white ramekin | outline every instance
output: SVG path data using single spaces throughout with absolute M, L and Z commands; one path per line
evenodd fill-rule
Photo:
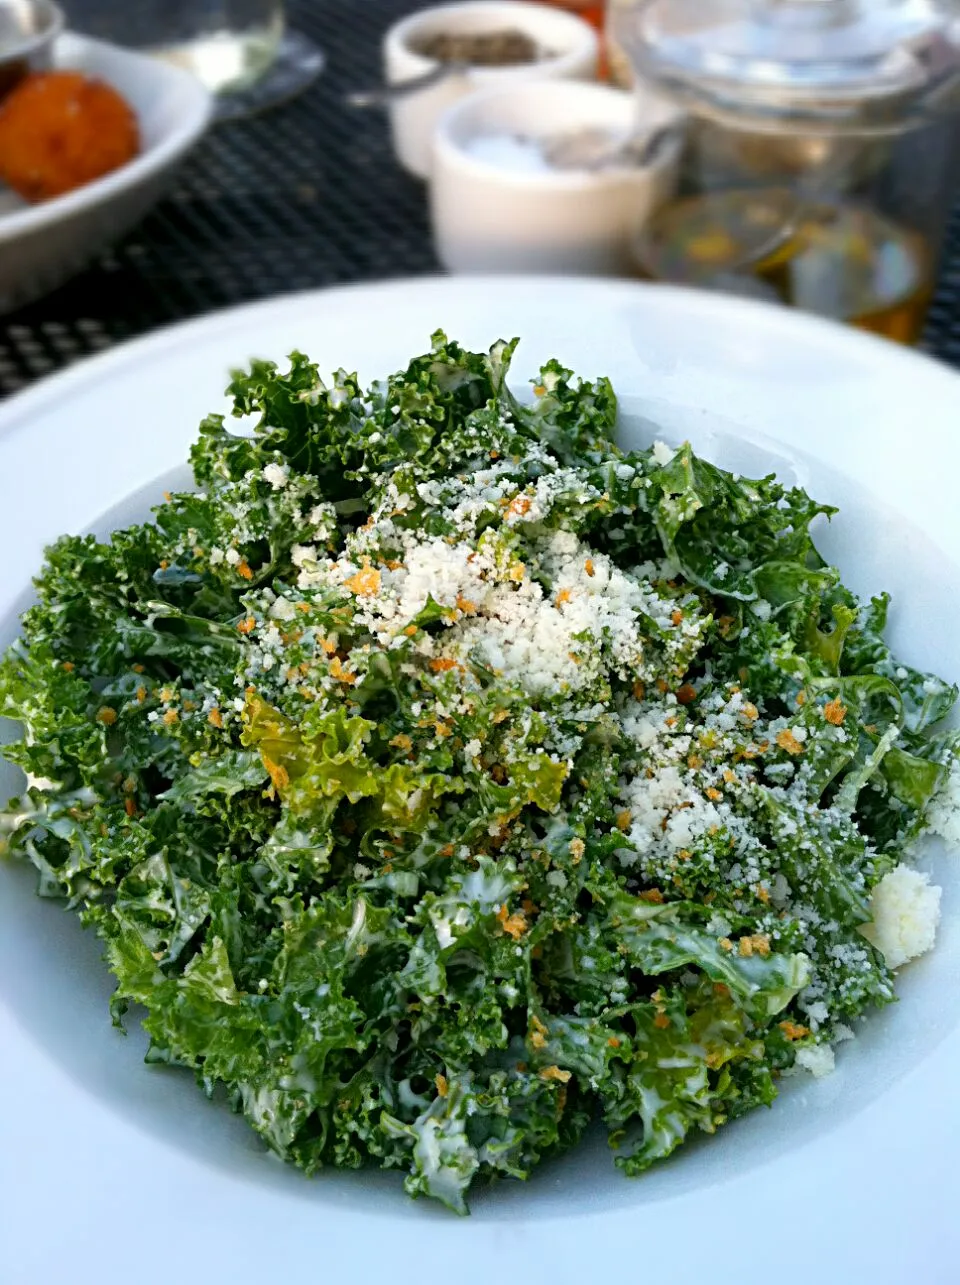
M 390 28 L 384 39 L 383 54 L 386 82 L 392 85 L 415 79 L 435 68 L 437 62 L 414 51 L 410 43 L 440 33 L 471 34 L 508 30 L 521 30 L 553 54 L 534 63 L 499 68 L 475 67 L 464 73 L 450 76 L 440 83 L 392 103 L 389 113 L 395 153 L 404 168 L 421 178 L 429 178 L 433 134 L 438 119 L 450 106 L 479 88 L 501 83 L 507 84 L 557 78 L 590 80 L 596 77 L 599 54 L 598 35 L 587 22 L 564 9 L 517 0 L 470 0 L 464 3 L 451 3 L 419 11 Z
M 619 136 L 659 128 L 676 119 L 675 109 L 651 92 L 629 93 L 605 86 L 548 81 L 487 89 L 448 109 L 435 133 L 431 208 L 435 246 L 439 259 L 449 271 L 465 273 L 527 272 L 620 275 L 634 271 L 630 249 L 647 217 L 676 189 L 680 147 L 678 141 L 668 142 L 649 166 L 589 170 L 513 171 L 471 154 L 469 142 L 480 135 L 502 133 L 537 139 L 599 126 Z

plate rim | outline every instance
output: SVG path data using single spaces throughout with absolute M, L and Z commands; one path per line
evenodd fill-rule
M 705 291 L 689 287 L 629 279 L 548 274 L 494 274 L 473 276 L 439 272 L 294 290 L 212 310 L 190 317 L 166 322 L 142 334 L 123 339 L 103 351 L 84 356 L 61 369 L 45 375 L 0 401 L 0 443 L 12 426 L 11 422 L 55 399 L 64 390 L 96 382 L 105 375 L 133 366 L 142 358 L 201 339 L 206 335 L 241 327 L 250 319 L 307 305 L 312 302 L 335 301 L 338 297 L 404 293 L 425 288 L 442 291 L 452 283 L 482 283 L 483 290 L 514 289 L 584 289 L 627 298 L 635 292 L 663 299 L 670 307 L 688 301 L 699 311 L 716 312 L 718 320 L 729 320 L 733 313 L 746 313 L 787 334 L 798 329 L 820 339 L 822 345 L 853 357 L 884 354 L 888 363 L 897 364 L 925 379 L 960 381 L 960 371 L 932 354 L 810 314 L 756 300 Z

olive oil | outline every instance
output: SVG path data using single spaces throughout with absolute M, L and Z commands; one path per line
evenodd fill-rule
M 933 256 L 923 238 L 866 207 L 820 199 L 803 202 L 796 192 L 785 188 L 726 190 L 684 199 L 664 206 L 646 226 L 637 245 L 637 260 L 643 274 L 655 279 L 713 288 L 780 302 L 844 322 L 900 342 L 913 343 L 919 337 L 933 288 Z

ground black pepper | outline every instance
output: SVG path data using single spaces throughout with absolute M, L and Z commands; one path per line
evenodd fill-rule
M 509 29 L 499 31 L 476 33 L 439 33 L 421 38 L 410 45 L 412 49 L 423 56 L 442 62 L 460 62 L 478 66 L 505 66 L 536 62 L 546 54 L 528 34 L 518 30 Z

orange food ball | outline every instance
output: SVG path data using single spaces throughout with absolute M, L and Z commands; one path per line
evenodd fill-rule
M 29 74 L 0 104 L 0 178 L 26 200 L 36 202 L 60 196 L 112 172 L 131 160 L 139 152 L 139 130 L 136 115 L 121 95 L 102 82 L 73 71 L 52 71 Z

